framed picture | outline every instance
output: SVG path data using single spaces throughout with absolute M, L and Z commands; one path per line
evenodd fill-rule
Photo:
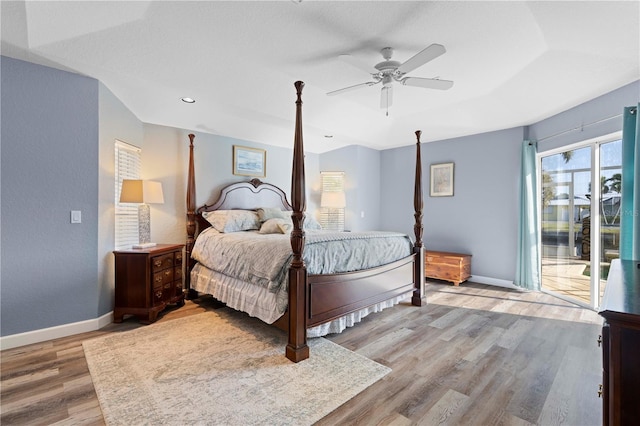
M 262 177 L 266 177 L 266 151 L 262 149 L 252 148 L 233 145 L 233 174 L 241 176 Z
M 444 163 L 440 164 L 432 164 L 430 167 L 430 196 L 435 197 L 450 196 L 454 196 L 454 163 Z

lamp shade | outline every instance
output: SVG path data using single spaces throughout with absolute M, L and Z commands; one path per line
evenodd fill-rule
M 335 191 L 333 192 L 323 192 L 321 196 L 321 207 L 326 208 L 346 208 L 346 197 L 344 191 Z
M 120 197 L 120 203 L 155 203 L 160 204 L 164 203 L 162 187 L 161 182 L 138 180 L 123 179 Z

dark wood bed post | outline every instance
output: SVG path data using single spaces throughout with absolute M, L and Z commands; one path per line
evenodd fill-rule
M 187 298 L 192 299 L 197 297 L 196 292 L 191 289 L 190 282 L 190 272 L 193 265 L 193 261 L 191 258 L 191 254 L 195 240 L 196 226 L 195 183 L 194 160 L 193 150 L 194 146 L 193 143 L 195 136 L 193 133 L 188 135 L 190 141 L 189 150 L 189 161 L 186 200 L 187 214 L 186 231 L 187 229 L 186 252 L 186 270 L 184 276 L 185 284 L 185 288 L 187 292 Z
M 422 174 L 421 159 L 421 141 L 420 143 L 421 130 L 415 132 L 417 140 L 416 145 L 416 163 L 414 193 L 414 207 L 415 211 L 414 216 L 415 220 L 414 231 L 416 237 L 413 249 L 413 253 L 416 255 L 414 277 L 414 283 L 415 287 L 412 298 L 412 305 L 418 306 L 422 306 L 424 295 L 424 285 L 425 281 L 424 270 L 424 264 L 425 260 L 423 242 L 422 244 L 423 228 L 422 222 L 423 216 Z
M 307 344 L 306 328 L 307 320 L 307 272 L 303 257 L 305 234 L 303 227 L 306 204 L 303 140 L 302 123 L 302 103 L 301 96 L 304 85 L 303 81 L 295 81 L 295 86 L 297 93 L 292 175 L 291 189 L 293 229 L 291 233 L 291 242 L 293 257 L 289 269 L 289 302 L 288 306 L 289 318 L 288 343 L 286 347 L 286 357 L 293 362 L 299 362 L 309 357 L 309 348 Z

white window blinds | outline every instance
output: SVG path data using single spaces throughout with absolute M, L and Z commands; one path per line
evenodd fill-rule
M 323 193 L 322 199 L 325 204 L 327 199 L 330 205 L 337 201 L 337 205 L 344 205 L 344 172 L 321 172 L 322 191 Z M 329 207 L 321 205 L 319 221 L 323 229 L 340 231 L 344 231 L 345 221 L 345 207 Z
M 123 179 L 140 179 L 141 161 L 141 149 L 116 139 L 115 144 L 115 249 L 122 249 L 138 243 L 139 236 L 138 229 L 138 206 L 135 204 L 119 202 Z

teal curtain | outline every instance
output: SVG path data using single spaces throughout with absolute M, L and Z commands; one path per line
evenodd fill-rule
M 525 140 L 522 145 L 520 191 L 520 205 L 517 260 L 516 267 L 516 276 L 514 282 L 516 286 L 531 290 L 540 290 L 540 266 L 537 193 L 536 154 L 537 150 L 535 141 Z
M 638 141 L 640 133 L 640 122 L 637 116 L 640 103 L 636 106 L 624 108 L 623 121 L 622 156 L 621 223 L 620 228 L 620 259 L 640 260 L 640 145 Z

